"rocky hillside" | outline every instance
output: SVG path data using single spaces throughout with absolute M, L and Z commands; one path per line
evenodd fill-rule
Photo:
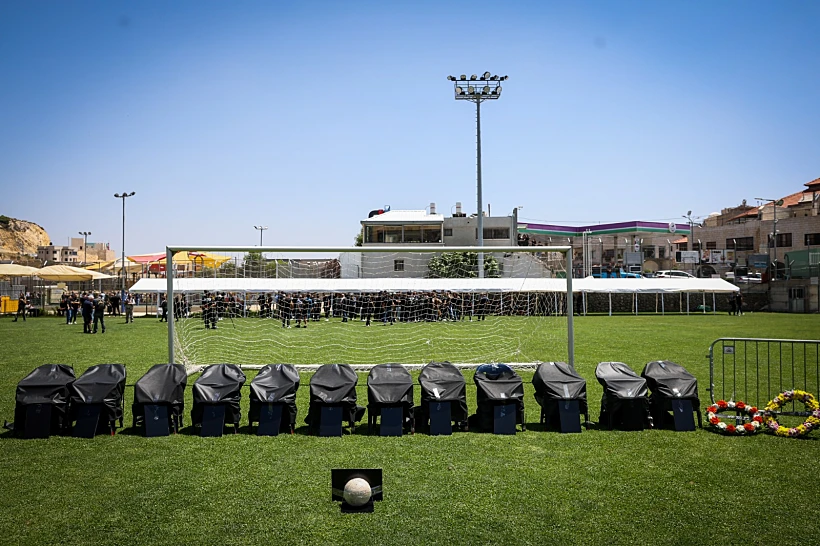
M 49 244 L 49 236 L 45 229 L 34 223 L 7 217 L 0 214 L 0 255 L 6 259 L 13 259 L 21 254 L 32 255 L 36 255 L 38 246 Z

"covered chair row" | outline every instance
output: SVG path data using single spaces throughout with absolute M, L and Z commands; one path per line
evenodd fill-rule
M 694 415 L 697 415 L 699 426 L 701 422 L 697 384 L 697 379 L 681 365 L 668 361 L 651 361 L 646 365 L 640 377 L 628 366 L 620 362 L 601 362 L 596 369 L 596 377 L 604 388 L 601 405 L 600 423 L 604 424 L 610 428 L 620 428 L 628 430 L 642 429 L 646 427 L 672 427 L 678 430 L 694 430 Z
M 99 433 L 114 434 L 118 423 L 122 428 L 124 391 L 126 376 L 125 366 L 118 364 L 103 364 L 90 367 L 77 379 L 72 367 L 59 364 L 47 364 L 38 367 L 18 383 L 16 391 L 15 422 L 6 426 L 20 436 L 26 438 L 47 438 L 52 434 L 71 434 L 78 437 L 91 437 Z

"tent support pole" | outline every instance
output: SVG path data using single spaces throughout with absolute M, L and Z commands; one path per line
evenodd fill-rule
M 661 292 L 661 306 L 662 316 L 665 315 L 664 296 L 663 292 L 662 294 Z
M 608 293 L 609 299 L 609 316 L 612 316 L 612 293 L 610 292 Z

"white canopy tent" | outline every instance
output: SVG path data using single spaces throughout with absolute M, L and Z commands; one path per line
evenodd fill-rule
M 214 278 L 174 278 L 174 292 L 187 293 L 201 293 L 205 291 L 256 293 L 265 292 L 351 292 L 358 293 L 387 291 L 391 292 L 414 291 L 465 292 L 539 292 L 566 293 L 566 280 L 558 278 L 505 278 L 439 279 L 417 278 L 351 279 Z M 663 295 L 687 293 L 687 311 L 690 293 L 701 294 L 705 312 L 705 294 L 712 294 L 714 308 L 714 294 L 738 292 L 738 287 L 722 279 L 599 279 L 589 277 L 581 279 L 573 279 L 573 293 L 584 294 L 584 313 L 587 293 L 610 293 L 610 316 L 611 312 L 611 294 L 635 294 L 635 310 L 637 311 L 637 294 L 659 294 L 661 298 L 661 309 L 663 313 Z M 131 288 L 132 293 L 164 293 L 167 288 L 167 279 L 140 279 Z

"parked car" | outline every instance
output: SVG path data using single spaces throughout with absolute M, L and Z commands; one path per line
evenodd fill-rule
M 658 271 L 655 276 L 657 278 L 674 278 L 678 279 L 685 278 L 695 278 L 693 275 L 684 271 L 674 270 L 665 270 L 663 271 Z
M 605 270 L 600 273 L 593 273 L 591 277 L 595 278 L 644 278 L 640 273 L 634 273 L 628 272 L 621 268 L 619 268 L 608 272 Z

